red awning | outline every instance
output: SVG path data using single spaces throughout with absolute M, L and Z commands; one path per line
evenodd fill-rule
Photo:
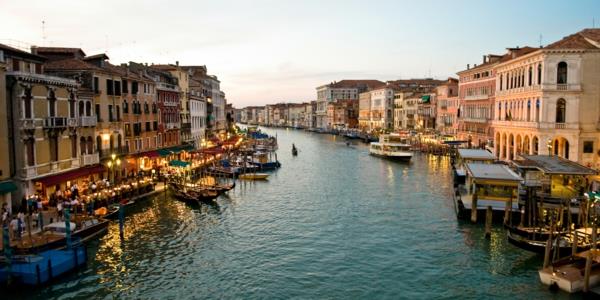
M 143 152 L 136 154 L 136 157 L 147 157 L 151 158 L 158 157 L 161 155 L 156 151 L 145 151 L 147 152 Z
M 105 166 L 100 164 L 93 166 L 80 168 L 75 170 L 65 172 L 59 174 L 51 175 L 34 180 L 35 182 L 39 182 L 46 186 L 50 186 L 59 184 L 67 181 L 94 174 L 102 173 L 106 170 Z

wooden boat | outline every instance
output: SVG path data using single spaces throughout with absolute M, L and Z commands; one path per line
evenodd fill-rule
M 198 202 L 202 202 L 206 203 L 214 201 L 220 194 L 220 192 L 199 187 L 194 186 L 190 186 L 174 183 L 170 183 L 169 186 L 173 192 L 173 196 L 178 200 L 185 202 L 189 204 L 197 204 Z
M 538 271 L 539 276 L 542 283 L 549 286 L 556 286 L 562 290 L 569 293 L 575 293 L 581 291 L 584 286 L 584 279 L 586 260 L 589 253 L 592 253 L 593 258 L 589 280 L 589 286 L 592 287 L 600 283 L 600 250 L 587 250 L 557 261 L 549 266 Z
M 42 251 L 56 249 L 63 249 L 67 247 L 66 232 L 65 222 L 55 222 L 44 226 L 44 231 L 31 234 L 31 239 L 26 233 L 20 241 L 12 246 L 16 253 L 23 254 L 38 253 Z M 107 232 L 109 221 L 105 219 L 85 216 L 86 217 L 74 217 L 70 223 L 71 237 L 73 240 L 77 240 L 82 243 L 86 242 L 98 236 Z
M 251 180 L 265 180 L 268 178 L 269 174 L 261 173 L 246 173 L 248 174 L 243 174 L 239 176 L 240 179 Z
M 394 134 L 385 135 L 381 135 L 379 142 L 371 142 L 369 150 L 370 154 L 376 156 L 380 157 L 399 161 L 408 162 L 412 158 L 413 154 L 410 150 L 410 145 L 406 143 L 404 138 L 399 135 Z
M 546 243 L 549 237 L 549 231 L 537 238 L 523 236 L 509 230 L 508 235 L 508 241 L 512 244 L 522 249 L 541 254 L 545 252 Z M 553 239 L 552 246 L 553 252 L 559 251 L 560 257 L 572 253 L 573 242 L 576 238 L 574 233 L 563 232 L 556 235 Z M 591 249 L 593 245 L 591 238 L 592 228 L 580 228 L 575 230 L 577 233 L 577 251 L 585 251 Z
M 87 263 L 87 250 L 85 246 L 81 245 L 71 249 L 59 250 L 50 250 L 44 251 L 36 255 L 21 255 L 13 256 L 10 261 L 10 271 L 8 265 L 8 261 L 4 258 L 0 263 L 0 283 L 6 283 L 10 277 L 16 284 L 36 286 L 49 282 L 53 279 L 84 265 Z

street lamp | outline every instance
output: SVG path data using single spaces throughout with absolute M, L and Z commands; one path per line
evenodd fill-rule
M 113 185 L 115 184 L 116 178 L 115 173 L 115 169 L 120 167 L 121 163 L 121 160 L 117 158 L 116 154 L 112 153 L 114 154 L 111 154 L 111 160 L 107 162 L 107 165 L 110 170 L 111 174 L 112 173 Z M 114 170 L 113 168 L 114 166 Z

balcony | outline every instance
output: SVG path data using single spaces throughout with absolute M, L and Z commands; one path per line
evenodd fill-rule
M 575 129 L 579 129 L 579 123 L 566 123 L 544 122 L 537 122 L 517 121 L 495 120 L 493 122 L 493 126 L 512 127 L 526 128 L 543 129 L 567 129 L 571 130 Z
M 27 166 L 22 169 L 20 173 L 23 178 L 34 178 L 40 176 L 63 172 L 75 168 L 79 167 L 80 163 L 79 158 L 71 158 L 65 160 L 59 161 L 55 161 L 43 164 L 40 164 L 32 166 Z
M 178 129 L 180 125 L 178 124 L 180 123 L 166 123 L 165 126 L 166 129 L 169 130 L 174 129 Z
M 78 125 L 78 119 L 76 118 L 69 118 L 68 117 L 67 122 L 68 127 L 77 127 Z
M 482 95 L 475 95 L 465 96 L 464 100 L 470 101 L 479 100 L 487 100 L 490 96 L 486 94 Z
M 479 123 L 486 123 L 489 121 L 485 118 L 471 118 L 463 117 L 458 120 L 464 122 Z
M 581 85 L 579 84 L 543 84 L 541 88 L 545 91 L 562 91 L 577 92 L 581 91 Z
M 110 158 L 112 154 L 119 155 L 124 155 L 129 154 L 129 148 L 125 146 L 120 146 L 122 147 L 116 147 L 112 149 L 102 149 L 99 153 L 99 155 L 101 159 Z
M 21 119 L 20 122 L 20 129 L 28 130 L 32 130 L 36 128 L 36 123 L 37 123 L 35 119 Z
M 178 86 L 176 85 L 166 83 L 162 82 L 157 82 L 156 84 L 156 88 L 158 89 L 172 91 L 179 92 L 180 90 Z
M 79 119 L 79 126 L 84 127 L 95 127 L 97 124 L 97 120 L 96 116 L 81 116 Z
M 181 129 L 184 130 L 190 130 L 191 128 L 191 123 L 182 123 L 181 125 Z
M 81 159 L 80 157 L 81 163 L 79 163 L 83 166 L 85 166 L 97 164 L 99 163 L 99 155 L 98 153 L 94 153 L 92 154 L 85 154 L 81 155 Z
M 48 117 L 44 119 L 44 128 L 51 128 L 49 129 L 56 128 L 66 128 L 67 126 L 67 118 L 63 117 Z

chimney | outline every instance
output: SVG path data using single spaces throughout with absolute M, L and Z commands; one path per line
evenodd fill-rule
M 487 61 L 487 56 L 485 55 L 483 55 L 483 63 L 484 65 Z
M 179 61 L 176 61 L 176 66 L 179 66 Z
M 470 68 L 470 64 L 467 64 L 467 70 L 471 69 Z

